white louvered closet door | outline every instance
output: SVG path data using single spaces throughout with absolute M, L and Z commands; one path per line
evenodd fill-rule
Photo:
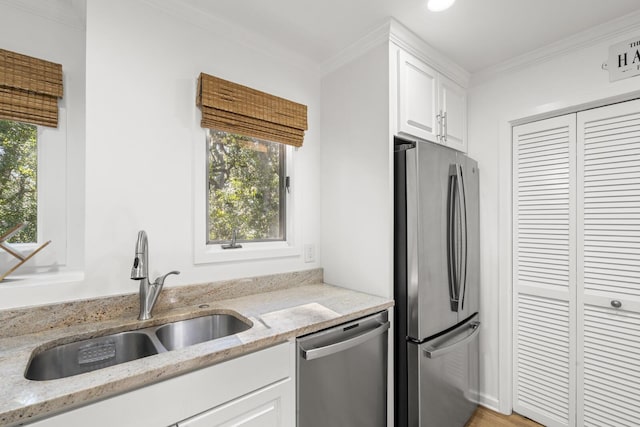
M 576 213 L 575 190 L 576 161 L 575 142 L 575 114 L 513 127 L 513 200 L 514 204 L 513 215 L 513 296 L 513 328 L 514 356 L 513 374 L 514 410 L 548 426 L 575 426 L 576 349 L 575 332 L 576 240 L 575 217 Z
M 640 101 L 636 100 L 582 112 L 577 114 L 578 151 L 578 302 L 578 426 L 608 426 L 615 427 L 640 425 Z

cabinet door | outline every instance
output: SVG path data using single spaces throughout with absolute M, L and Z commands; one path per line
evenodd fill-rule
M 514 127 L 513 135 L 513 199 L 514 203 L 513 212 L 513 323 L 513 378 L 514 410 L 547 426 L 575 426 L 575 335 L 575 280 L 576 239 L 575 234 L 575 114 Z
M 439 92 L 440 108 L 442 116 L 442 137 L 444 144 L 452 148 L 463 152 L 467 152 L 467 130 L 466 126 L 467 122 L 467 102 L 466 91 L 460 86 L 451 80 L 441 75 L 439 78 Z
M 294 416 L 295 410 L 292 406 L 294 401 L 294 387 L 291 379 L 287 379 L 230 402 L 178 423 L 177 427 L 229 427 L 233 426 L 244 427 L 294 427 Z
M 439 125 L 437 116 L 439 116 L 437 84 L 438 76 L 437 72 L 415 57 L 401 50 L 399 54 L 398 72 L 399 82 L 398 107 L 399 121 L 398 132 L 438 143 Z
M 631 101 L 578 113 L 578 284 L 578 356 L 578 426 L 637 426 L 640 419 L 640 296 L 640 101 Z

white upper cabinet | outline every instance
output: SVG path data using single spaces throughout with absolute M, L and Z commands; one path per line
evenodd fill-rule
M 399 55 L 399 132 L 432 141 L 438 140 L 440 133 L 440 129 L 438 121 L 438 105 L 437 72 L 410 54 L 400 50 Z
M 398 101 L 398 129 L 399 133 L 442 144 L 466 153 L 467 146 L 466 129 L 466 92 L 462 87 L 430 67 L 421 60 L 402 50 L 399 50 L 398 63 L 398 82 L 399 86 Z
M 441 138 L 447 146 L 463 152 L 467 152 L 467 100 L 466 91 L 459 85 L 442 75 L 439 75 L 439 103 L 441 111 L 442 129 Z

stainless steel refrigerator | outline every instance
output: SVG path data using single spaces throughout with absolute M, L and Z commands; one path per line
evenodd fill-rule
M 476 409 L 479 377 L 478 334 L 480 330 L 479 313 L 479 270 L 478 169 L 475 161 L 461 153 L 440 145 L 426 142 L 414 142 L 396 138 L 394 159 L 395 189 L 394 289 L 396 305 L 395 312 L 395 427 L 463 427 Z

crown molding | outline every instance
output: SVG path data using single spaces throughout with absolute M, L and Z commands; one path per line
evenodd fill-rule
M 318 64 L 308 58 L 296 53 L 268 40 L 264 37 L 248 29 L 227 21 L 207 11 L 196 7 L 187 2 L 176 0 L 139 0 L 147 5 L 167 14 L 181 19 L 219 38 L 224 38 L 232 42 L 243 46 L 305 71 L 320 76 Z
M 471 85 L 475 86 L 507 74 L 519 71 L 537 64 L 546 62 L 573 51 L 593 45 L 619 36 L 632 31 L 638 31 L 640 27 L 640 10 L 596 26 L 589 29 L 543 47 L 518 56 L 504 62 L 491 66 L 472 74 L 471 79 Z
M 320 64 L 320 70 L 322 77 L 351 62 L 376 47 L 389 41 L 390 27 L 390 21 L 386 19 L 384 23 L 378 26 L 361 38 L 336 54 L 332 57 Z
M 457 83 L 466 88 L 470 79 L 470 73 L 438 51 L 393 18 L 388 18 L 385 22 L 377 27 L 330 59 L 322 63 L 320 67 L 322 77 L 361 56 L 370 50 L 382 44 L 391 42 L 420 59 L 436 70 L 452 79 Z
M 27 13 L 76 29 L 84 31 L 86 28 L 86 0 L 49 0 L 45 1 L 37 0 L 4 0 L 2 4 Z
M 390 40 L 404 50 L 417 57 L 439 72 L 445 75 L 466 89 L 470 81 L 470 73 L 465 69 L 450 59 L 441 52 L 430 45 L 392 17 L 390 20 Z

